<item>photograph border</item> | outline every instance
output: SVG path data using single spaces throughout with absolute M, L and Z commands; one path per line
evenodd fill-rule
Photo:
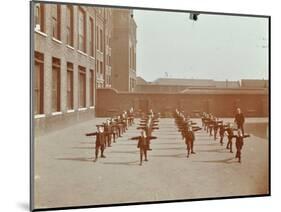
M 30 211 L 45 211 L 60 210 L 79 209 L 94 208 L 109 207 L 120 206 L 143 205 L 165 203 L 190 202 L 210 200 L 238 199 L 242 198 L 267 197 L 271 196 L 271 15 L 242 14 L 238 13 L 216 12 L 193 10 L 187 10 L 147 7 L 125 6 L 114 5 L 82 3 L 49 1 L 31 0 L 29 3 L 29 18 L 30 24 L 29 34 L 30 49 L 29 72 L 30 79 L 29 90 L 30 94 L 29 109 L 29 127 L 30 129 L 29 134 L 30 140 L 29 144 L 30 148 L 29 157 L 30 169 L 29 174 L 30 174 L 29 178 L 30 180 L 29 185 L 30 193 L 29 197 L 30 201 Z M 237 16 L 242 17 L 247 17 L 264 18 L 268 20 L 268 81 L 269 85 L 268 90 L 268 140 L 269 144 L 268 155 L 268 194 L 248 195 L 240 195 L 231 196 L 188 199 L 163 200 L 159 201 L 132 202 L 124 203 L 103 204 L 95 205 L 87 205 L 62 207 L 38 208 L 34 208 L 34 139 L 34 132 L 33 89 L 34 55 L 34 18 L 33 4 L 36 3 L 55 4 L 88 6 L 97 7 L 109 8 L 124 9 L 130 9 L 152 11 L 174 12 L 187 13 L 197 13 L 211 15 Z

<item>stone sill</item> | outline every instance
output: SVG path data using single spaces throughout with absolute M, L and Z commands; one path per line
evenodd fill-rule
M 77 50 L 77 52 L 85 56 L 88 56 L 86 53 L 80 50 Z
M 74 50 L 74 47 L 67 44 L 66 47 L 70 49 Z
M 83 111 L 87 110 L 87 108 L 79 108 L 78 111 Z
M 52 36 L 52 40 L 59 44 L 62 44 L 62 41 L 59 40 L 53 37 Z
M 47 34 L 38 30 L 35 29 L 34 31 L 40 35 L 45 36 L 43 37 L 47 37 Z
M 52 116 L 62 115 L 62 112 L 52 112 Z
M 37 114 L 33 117 L 36 119 L 45 118 L 47 116 L 44 114 Z

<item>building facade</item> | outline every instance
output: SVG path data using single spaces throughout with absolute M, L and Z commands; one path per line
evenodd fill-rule
M 137 45 L 136 32 L 137 26 L 134 19 L 132 10 L 124 9 L 113 9 L 112 12 L 112 17 L 113 25 L 112 32 L 112 87 L 120 91 L 134 91 L 136 84 L 136 43 Z
M 113 9 L 109 8 L 74 5 L 55 4 L 49 3 L 33 3 L 34 23 L 34 52 L 33 91 L 34 99 L 33 103 L 35 122 L 35 129 L 43 132 L 62 127 L 70 123 L 89 119 L 95 117 L 96 93 L 96 88 L 112 87 L 112 46 L 113 20 Z M 133 39 L 129 41 L 130 37 L 126 37 L 128 43 L 132 46 L 136 43 Z

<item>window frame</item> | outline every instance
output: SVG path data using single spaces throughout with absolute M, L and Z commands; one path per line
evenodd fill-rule
M 34 109 L 34 113 L 35 115 L 44 114 L 44 54 L 35 51 L 34 56 L 35 56 L 34 63 L 34 78 L 35 82 L 34 83 L 34 104 L 35 102 Z M 40 65 L 39 66 L 39 75 L 38 75 L 36 67 L 36 64 Z M 38 92 L 39 100 L 38 102 L 37 94 Z M 40 85 L 37 87 L 38 83 Z
M 80 7 L 79 6 L 78 13 L 78 49 L 83 52 L 86 52 L 86 12 Z M 83 18 L 82 28 L 83 26 L 82 34 L 80 34 L 80 29 L 81 25 L 80 21 L 81 13 Z M 79 42 L 82 41 L 82 44 Z
M 61 110 L 61 74 L 61 60 L 58 58 L 53 57 L 52 60 L 52 112 L 60 112 Z M 56 74 L 56 82 L 55 82 L 54 78 L 54 74 Z M 54 93 L 56 93 L 55 99 L 54 97 Z M 54 107 L 54 99 L 56 103 Z M 54 88 L 54 83 L 56 83 L 56 85 Z
M 81 66 L 78 66 L 79 74 L 79 83 L 78 92 L 79 90 L 78 95 L 79 93 L 78 98 L 78 104 L 79 108 L 85 108 L 86 106 L 86 68 Z M 84 83 L 83 88 L 82 97 L 83 97 L 81 102 L 81 91 L 82 85 L 81 87 L 81 82 Z M 82 101 L 82 105 L 81 103 Z
M 73 6 L 71 5 L 67 5 L 66 16 L 67 21 L 66 26 L 67 36 L 66 43 L 71 46 L 73 47 L 74 45 L 74 13 Z
M 67 110 L 71 110 L 74 109 L 74 74 L 73 63 L 69 62 L 67 62 L 67 90 L 66 88 L 67 94 Z M 70 86 L 69 83 L 69 74 L 70 76 Z

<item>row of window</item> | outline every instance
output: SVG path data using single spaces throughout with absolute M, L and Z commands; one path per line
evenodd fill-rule
M 66 91 L 61 91 L 61 59 L 53 57 L 52 60 L 52 93 L 51 102 L 52 108 L 52 112 L 57 112 L 61 111 L 61 96 L 62 92 L 67 92 L 67 109 L 71 111 L 74 107 L 74 84 L 73 63 L 69 62 L 66 63 L 67 69 L 67 87 Z M 35 52 L 35 67 L 34 98 L 34 108 L 35 114 L 44 114 L 44 54 L 37 52 Z M 78 65 L 78 104 L 79 108 L 86 108 L 86 68 Z M 90 105 L 93 106 L 94 104 L 94 92 L 95 86 L 94 71 L 90 69 L 90 78 L 89 83 L 90 89 Z
M 95 31 L 94 20 L 90 15 L 89 20 L 90 25 L 89 30 L 89 55 L 94 57 L 95 45 L 94 41 L 95 37 L 95 32 L 97 37 L 97 48 L 100 52 L 104 52 L 104 46 L 103 29 L 97 25 Z M 80 6 L 78 9 L 78 49 L 86 53 L 87 44 L 86 31 L 86 13 Z M 52 20 L 51 24 L 52 36 L 58 40 L 61 40 L 61 5 L 57 4 L 51 4 L 51 20 Z M 66 21 L 66 43 L 71 46 L 74 46 L 74 32 L 77 30 L 74 30 L 74 15 L 73 6 L 67 4 Z M 45 9 L 46 5 L 42 3 L 35 3 L 35 12 L 34 16 L 35 20 L 35 29 L 45 33 L 46 32 L 45 13 Z M 108 41 L 108 46 L 110 43 L 110 37 L 106 36 L 105 40 Z

